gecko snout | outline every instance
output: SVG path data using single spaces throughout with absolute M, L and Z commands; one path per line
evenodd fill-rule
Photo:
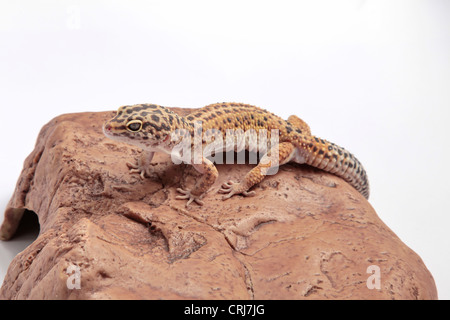
M 106 133 L 111 133 L 112 129 L 112 128 L 111 124 L 107 123 L 105 123 L 103 127 L 103 131 Z

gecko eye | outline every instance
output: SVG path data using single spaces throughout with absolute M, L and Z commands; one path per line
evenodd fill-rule
M 127 127 L 128 130 L 132 132 L 137 132 L 141 130 L 143 125 L 142 121 L 138 120 L 133 120 L 129 122 L 128 122 L 126 127 Z

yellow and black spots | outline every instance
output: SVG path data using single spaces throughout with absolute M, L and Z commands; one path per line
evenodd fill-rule
M 123 106 L 119 108 L 115 117 L 104 124 L 104 131 L 107 136 L 113 139 L 124 141 L 143 147 L 152 147 L 169 140 L 171 133 L 178 129 L 192 130 L 191 125 L 186 120 L 167 108 L 152 104 L 138 104 L 140 105 Z

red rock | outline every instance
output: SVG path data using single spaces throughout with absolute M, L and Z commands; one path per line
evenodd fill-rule
M 112 112 L 61 115 L 42 128 L 34 150 L 26 160 L 14 194 L 5 212 L 5 220 L 0 229 L 0 236 L 4 241 L 12 237 L 25 208 L 38 214 L 41 231 L 38 239 L 12 261 L 0 292 L 1 299 L 437 299 L 437 292 L 432 276 L 418 255 L 406 246 L 379 218 L 368 201 L 343 180 L 331 174 L 302 165 L 290 164 L 282 166 L 276 176 L 270 176 L 254 188 L 257 197 L 247 198 L 236 196 L 224 202 L 216 192 L 222 183 L 230 179 L 239 179 L 250 169 L 251 165 L 218 165 L 219 179 L 205 198 L 203 208 L 193 204 L 186 210 L 185 201 L 175 200 L 177 186 L 192 184 L 198 175 L 190 166 L 172 164 L 169 156 L 157 154 L 154 159 L 154 176 L 142 181 L 138 175 L 129 174 L 126 161 L 136 161 L 141 149 L 112 141 L 103 136 L 101 127 L 105 120 L 112 117 Z M 380 269 L 380 288 L 369 289 L 367 283 L 371 273 L 366 273 L 370 265 Z M 189 110 L 174 109 L 183 115 Z M 76 289 L 78 273 L 80 289 Z

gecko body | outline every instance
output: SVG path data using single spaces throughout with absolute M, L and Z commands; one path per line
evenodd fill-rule
M 334 174 L 344 179 L 365 197 L 369 198 L 369 182 L 364 168 L 354 155 L 341 147 L 311 134 L 309 126 L 302 120 L 294 115 L 285 120 L 263 109 L 250 105 L 239 103 L 217 103 L 199 109 L 184 117 L 180 116 L 167 108 L 152 104 L 144 104 L 125 106 L 119 108 L 114 118 L 106 122 L 103 127 L 104 134 L 112 139 L 141 147 L 145 151 L 136 164 L 128 163 L 132 172 L 139 173 L 142 178 L 150 174 L 150 163 L 155 152 L 162 152 L 170 154 L 176 158 L 183 158 L 182 146 L 190 148 L 193 155 L 197 151 L 194 142 L 199 139 L 204 152 L 197 153 L 197 161 L 190 162 L 202 176 L 196 183 L 192 190 L 176 189 L 182 194 L 176 199 L 186 199 L 188 205 L 194 201 L 199 204 L 203 204 L 202 199 L 217 179 L 218 173 L 214 163 L 204 154 L 229 150 L 240 151 L 244 149 L 251 151 L 257 150 L 258 142 L 250 133 L 267 135 L 267 141 L 276 138 L 277 143 L 267 144 L 268 148 L 258 164 L 239 182 L 227 181 L 218 192 L 225 194 L 223 198 L 225 200 L 236 194 L 251 196 L 255 194 L 250 188 L 263 180 L 270 170 L 291 161 L 312 166 Z M 234 131 L 234 137 L 230 140 L 226 133 Z M 174 138 L 173 132 L 181 132 L 185 135 L 179 135 Z M 275 131 L 276 137 L 272 136 Z M 181 139 L 187 137 L 192 139 Z

